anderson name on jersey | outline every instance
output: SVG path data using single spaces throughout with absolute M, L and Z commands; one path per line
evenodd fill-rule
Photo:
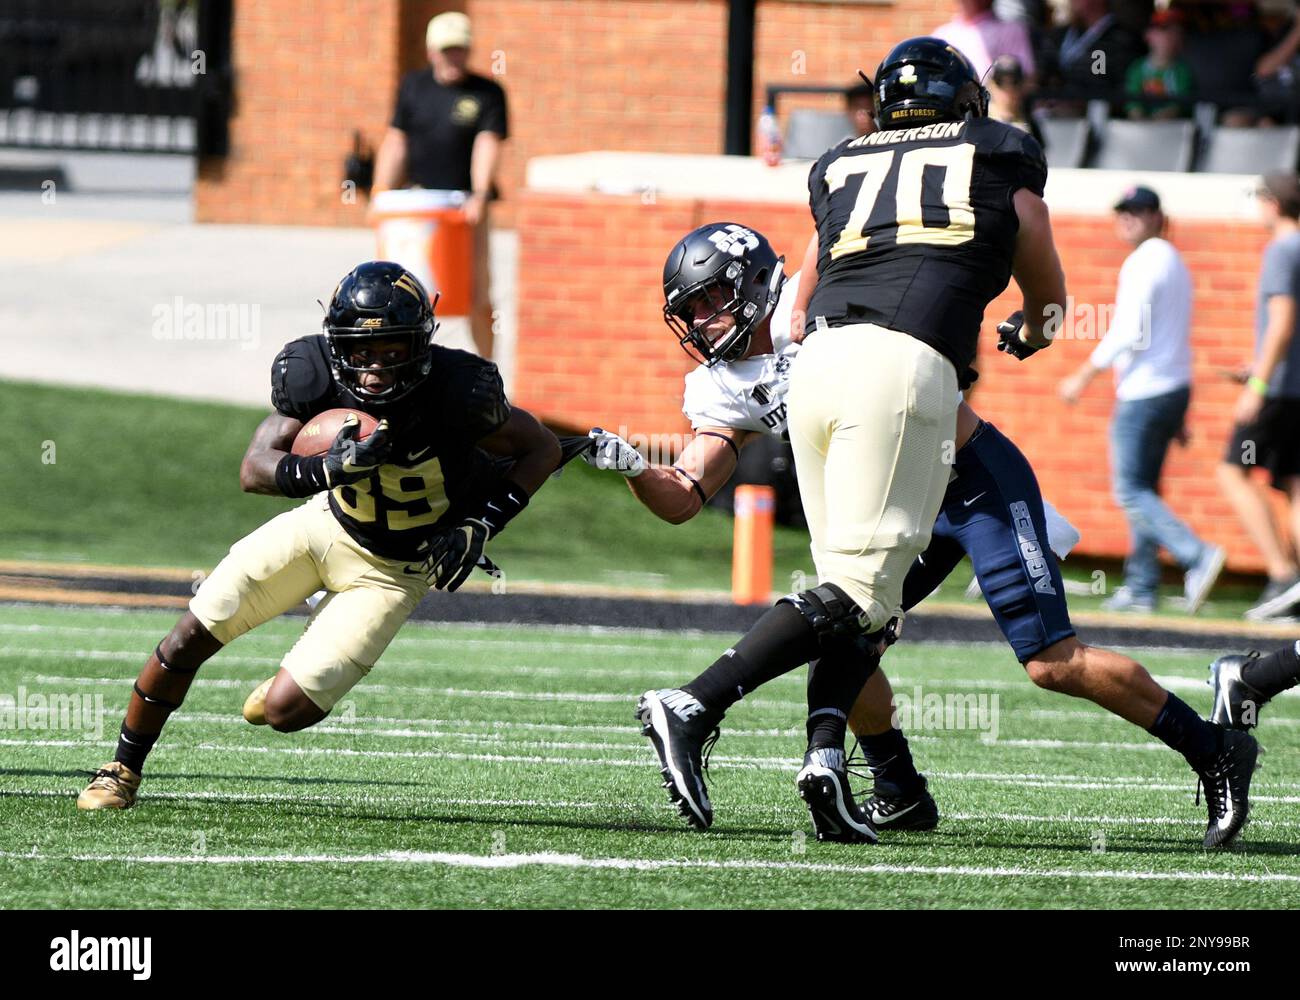
M 349 535 L 368 550 L 389 559 L 415 561 L 422 558 L 421 545 L 448 524 L 454 524 L 462 515 L 462 509 L 482 496 L 497 478 L 493 460 L 474 443 L 503 426 L 511 411 L 497 367 L 471 353 L 433 345 L 431 372 L 389 416 L 393 444 L 389 461 L 376 469 L 369 478 L 330 490 L 329 507 Z M 279 413 L 305 422 L 326 409 L 355 406 L 333 379 L 325 336 L 311 335 L 288 343 L 272 364 L 272 404 Z

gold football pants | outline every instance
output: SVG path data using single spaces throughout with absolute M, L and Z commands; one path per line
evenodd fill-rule
M 788 396 L 789 430 L 801 496 L 810 531 L 813 559 L 821 582 L 837 584 L 863 609 L 874 632 L 900 613 L 903 581 L 913 561 L 927 546 L 950 478 L 959 398 L 955 367 L 933 348 L 908 335 L 871 324 L 814 329 L 802 347 L 793 368 Z
M 430 587 L 424 576 L 404 572 L 409 564 L 379 557 L 353 541 L 329 510 L 325 494 L 318 494 L 299 507 L 279 515 L 233 545 L 190 602 L 190 610 L 223 645 L 299 604 L 321 588 L 328 592 L 314 610 L 302 635 L 281 663 L 312 702 L 326 712 L 367 674 Z

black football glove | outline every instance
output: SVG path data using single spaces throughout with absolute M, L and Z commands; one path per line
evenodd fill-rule
M 421 567 L 431 586 L 439 590 L 456 591 L 466 580 L 475 568 L 484 558 L 483 549 L 491 534 L 490 526 L 474 518 L 468 518 L 454 527 L 446 530 L 431 540 L 429 551 Z
M 997 331 L 999 335 L 998 350 L 1009 354 L 1019 360 L 1024 360 L 1046 347 L 1034 347 L 1024 341 L 1021 336 L 1024 323 L 1023 311 L 1018 310 L 997 326 Z
M 338 486 L 354 483 L 366 478 L 387 459 L 392 447 L 387 420 L 381 420 L 365 441 L 358 441 L 360 422 L 354 414 L 349 413 L 325 457 L 324 469 L 328 487 L 332 489 Z

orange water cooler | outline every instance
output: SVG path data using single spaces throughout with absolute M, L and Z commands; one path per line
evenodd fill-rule
M 467 316 L 470 311 L 473 287 L 473 232 L 461 209 L 465 196 L 464 192 L 417 189 L 397 189 L 376 193 L 371 205 L 370 218 L 376 229 L 379 259 L 391 260 L 407 268 L 421 280 L 432 299 L 439 295 L 436 311 L 439 316 Z

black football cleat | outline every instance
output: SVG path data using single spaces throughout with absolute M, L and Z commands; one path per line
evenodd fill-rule
M 938 827 L 939 813 L 936 803 L 928 791 L 926 781 L 922 775 L 920 789 L 910 794 L 902 794 L 878 783 L 873 789 L 871 797 L 863 807 L 863 811 L 872 824 L 879 830 L 929 831 Z
M 797 790 L 809 808 L 817 840 L 849 843 L 877 843 L 878 837 L 875 828 L 854 801 L 850 788 L 843 749 L 834 748 L 816 748 L 806 752 L 803 766 L 796 779 Z
M 642 733 L 650 739 L 660 762 L 663 785 L 677 809 L 693 828 L 704 831 L 712 824 L 713 813 L 704 778 L 708 754 L 720 733 L 715 721 L 710 720 L 704 706 L 689 693 L 678 689 L 647 690 L 641 697 L 636 712 Z
M 1242 677 L 1242 667 L 1260 656 L 1256 650 L 1246 655 L 1229 654 L 1216 659 L 1209 667 L 1209 684 L 1213 692 L 1212 722 L 1230 729 L 1247 730 L 1257 725 L 1259 711 L 1269 699 L 1244 681 Z
M 1208 814 L 1208 823 L 1203 843 L 1206 848 L 1225 847 L 1233 841 L 1247 822 L 1249 811 L 1248 793 L 1259 751 L 1258 743 L 1251 734 L 1225 728 L 1223 749 L 1202 769 L 1197 772 L 1205 797 Z

